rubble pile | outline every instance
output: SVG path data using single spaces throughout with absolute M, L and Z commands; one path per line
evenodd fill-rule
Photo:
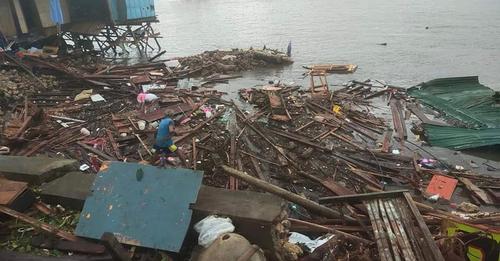
M 38 78 L 44 83 L 44 85 L 33 81 L 27 74 L 14 69 L 10 70 L 0 70 L 0 94 L 5 100 L 16 101 L 20 100 L 27 96 L 32 95 L 36 93 L 51 89 L 57 88 L 57 82 L 54 76 L 48 75 L 43 75 Z
M 446 257 L 465 254 L 465 247 L 444 251 L 453 238 L 473 242 L 489 239 L 490 235 L 470 234 L 479 230 L 489 233 L 498 229 L 498 215 L 485 209 L 499 203 L 498 192 L 499 177 L 476 172 L 470 168 L 446 162 L 414 142 L 406 123 L 415 120 L 407 109 L 421 106 L 408 96 L 405 89 L 372 81 L 352 81 L 340 88 L 330 90 L 327 84 L 305 87 L 275 83 L 239 91 L 241 101 L 229 101 L 211 84 L 232 78 L 224 74 L 263 66 L 270 63 L 254 50 L 236 51 L 216 51 L 179 59 L 127 65 L 107 63 L 78 63 L 76 59 L 25 57 L 21 61 L 38 72 L 51 73 L 58 87 L 32 93 L 5 113 L 2 144 L 10 156 L 0 156 L 0 173 L 8 179 L 0 179 L 16 192 L 0 203 L 0 212 L 10 217 L 1 220 L 0 246 L 11 251 L 30 252 L 32 248 L 56 249 L 36 254 L 77 253 L 112 260 L 291 260 L 442 260 Z M 176 130 L 173 141 L 180 150 L 167 158 L 168 168 L 153 167 L 164 164 L 153 146 L 159 121 L 166 117 L 174 119 Z M 178 80 L 195 75 L 204 79 L 199 86 L 180 88 Z M 140 99 L 140 94 L 150 94 L 151 100 Z M 33 239 L 51 234 L 52 240 Z M 316 72 L 309 77 L 325 76 Z M 36 195 L 42 200 L 33 204 Z
M 261 67 L 265 67 L 271 65 L 287 64 L 292 63 L 292 60 L 284 54 L 274 50 L 257 50 L 251 49 L 247 50 L 239 49 L 235 49 L 227 51 L 223 50 L 206 51 L 200 54 L 183 58 L 179 58 L 180 67 L 203 76 L 208 76 L 217 73 L 225 74 L 245 71 Z

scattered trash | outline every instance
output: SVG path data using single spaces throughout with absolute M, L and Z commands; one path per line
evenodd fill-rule
M 82 164 L 79 168 L 82 172 L 87 170 L 90 169 L 90 166 L 86 164 Z
M 457 207 L 458 210 L 468 213 L 475 213 L 479 212 L 479 207 L 471 203 L 467 202 L 461 202 Z
M 91 89 L 87 89 L 89 90 L 84 90 L 80 92 L 80 93 L 75 96 L 74 101 L 78 101 L 86 99 L 89 99 L 91 97 L 93 90 Z
M 309 237 L 299 233 L 295 232 L 291 232 L 289 238 L 289 242 L 295 244 L 302 244 L 308 247 L 308 248 L 310 252 L 314 252 L 315 249 L 327 242 L 332 238 L 335 236 L 333 235 L 327 235 L 320 237 L 317 238 L 313 240 L 309 238 Z
M 84 128 L 81 128 L 80 133 L 85 136 L 90 136 L 91 134 L 91 133 L 88 129 Z
M 93 94 L 95 95 L 91 95 L 90 97 L 93 103 L 94 102 L 104 102 L 106 101 L 102 95 L 98 94 Z

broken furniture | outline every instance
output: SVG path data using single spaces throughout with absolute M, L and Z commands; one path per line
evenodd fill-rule
M 63 176 L 47 183 L 42 184 L 40 187 L 41 192 L 40 192 L 42 200 L 46 203 L 55 205 L 59 204 L 63 207 L 78 210 L 82 210 L 85 200 L 89 194 L 96 175 L 79 172 L 69 172 Z
M 311 94 L 324 94 L 324 95 L 328 94 L 329 90 L 328 84 L 326 76 L 327 75 L 325 71 L 320 71 L 312 70 L 309 72 L 310 78 L 310 90 Z M 315 85 L 315 77 L 319 79 L 320 83 L 320 85 Z
M 120 243 L 175 252 L 180 250 L 191 220 L 191 211 L 188 205 L 195 202 L 203 175 L 200 171 L 178 168 L 160 168 L 153 166 L 133 163 L 113 162 L 105 162 L 97 176 L 93 185 L 91 193 L 85 202 L 75 233 L 79 236 L 95 239 L 100 239 L 105 232 L 112 232 Z
M 64 174 L 72 170 L 76 170 L 75 165 L 77 161 L 75 160 L 62 159 L 42 157 L 7 156 L 0 156 L 0 174 L 11 180 L 27 182 L 30 184 L 40 184 L 43 182 L 51 180 Z

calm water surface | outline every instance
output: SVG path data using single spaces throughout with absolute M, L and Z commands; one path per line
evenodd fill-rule
M 265 44 L 269 47 L 284 49 L 290 39 L 293 44 L 294 65 L 279 69 L 245 73 L 245 78 L 231 82 L 231 88 L 249 87 L 270 79 L 280 79 L 308 84 L 300 79 L 303 72 L 302 65 L 314 63 L 354 63 L 360 66 L 354 75 L 335 75 L 330 77 L 330 83 L 339 84 L 351 79 L 381 79 L 395 85 L 408 86 L 438 77 L 480 75 L 480 82 L 500 91 L 500 0 L 422 0 L 418 1 L 358 0 L 343 1 L 337 0 L 157 0 L 157 12 L 160 23 L 155 26 L 164 37 L 161 42 L 169 57 L 188 55 L 214 49 L 261 47 Z M 377 45 L 386 42 L 387 46 Z

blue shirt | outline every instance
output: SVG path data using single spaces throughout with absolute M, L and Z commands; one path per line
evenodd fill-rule
M 170 125 L 174 123 L 172 119 L 168 118 L 164 118 L 160 123 L 157 131 L 155 144 L 157 147 L 166 148 L 167 148 L 174 144 L 171 136 L 170 133 L 170 128 L 169 130 Z

